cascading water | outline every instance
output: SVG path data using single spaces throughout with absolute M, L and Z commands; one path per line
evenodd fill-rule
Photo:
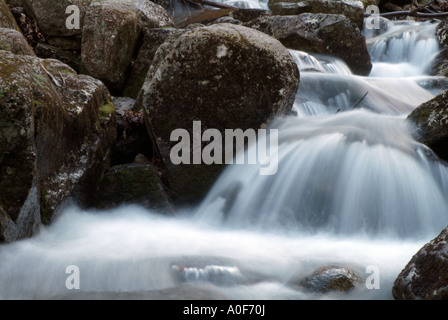
M 343 62 L 333 57 L 291 51 L 301 71 L 301 82 L 294 107 L 296 115 L 274 121 L 271 126 L 279 129 L 278 172 L 271 176 L 260 176 L 258 165 L 229 165 L 198 209 L 173 217 L 164 217 L 135 206 L 125 206 L 104 212 L 83 211 L 76 207 L 68 207 L 54 222 L 33 238 L 0 246 L 0 298 L 180 298 L 191 297 L 243 299 L 308 299 L 312 298 L 365 299 L 390 299 L 393 280 L 416 251 L 448 224 L 447 201 L 445 195 L 448 191 L 448 169 L 425 147 L 414 140 L 405 118 L 412 109 L 448 87 L 445 79 L 424 75 L 425 66 L 437 51 L 433 34 L 434 24 L 389 24 L 389 31 L 369 40 L 374 67 L 371 77 L 354 76 Z M 380 289 L 369 289 L 361 284 L 349 293 L 316 294 L 303 289 L 298 279 L 311 273 L 319 266 L 344 265 L 357 270 L 365 277 L 367 266 L 376 266 L 380 272 Z M 69 264 L 78 266 L 81 274 L 80 290 L 66 290 L 66 268 Z

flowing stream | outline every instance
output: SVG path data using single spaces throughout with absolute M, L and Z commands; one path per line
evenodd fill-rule
M 290 50 L 301 71 L 301 81 L 294 108 L 294 115 L 274 121 L 270 127 L 279 128 L 278 172 L 271 176 L 260 176 L 258 165 L 229 165 L 199 207 L 168 217 L 131 205 L 105 211 L 84 211 L 74 206 L 68 207 L 54 222 L 32 238 L 0 246 L 0 299 L 74 298 L 132 298 L 175 299 L 197 297 L 209 299 L 390 299 L 393 281 L 414 254 L 448 224 L 448 168 L 436 158 L 428 148 L 415 141 L 405 118 L 416 106 L 448 88 L 446 79 L 426 75 L 425 70 L 438 50 L 434 35 L 435 23 L 389 23 L 387 31 L 368 40 L 374 66 L 370 77 L 354 76 L 343 62 L 333 57 Z M 317 294 L 301 286 L 301 280 L 318 268 L 326 266 L 346 266 L 356 271 L 362 278 L 361 284 L 348 293 Z M 80 290 L 66 289 L 66 267 L 76 265 L 80 272 Z M 368 288 L 365 283 L 371 265 L 379 271 L 379 288 Z

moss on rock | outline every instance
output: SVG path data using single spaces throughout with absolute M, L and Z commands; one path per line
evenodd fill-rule
M 57 60 L 43 60 L 33 56 L 17 55 L 0 50 L 0 102 L 2 106 L 0 110 L 0 160 L 0 181 L 2 210 L 8 215 L 7 223 L 1 227 L 5 241 L 12 241 L 24 236 L 30 236 L 41 222 L 49 224 L 55 211 L 69 196 L 81 200 L 95 189 L 108 166 L 108 159 L 114 142 L 116 131 L 115 117 L 100 119 L 100 107 L 105 105 L 104 101 L 110 101 L 110 96 L 106 88 L 100 81 L 84 75 L 78 75 L 68 66 Z M 111 108 L 106 108 L 109 113 Z

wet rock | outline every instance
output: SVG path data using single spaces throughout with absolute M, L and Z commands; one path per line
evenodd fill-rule
M 140 95 L 148 131 L 159 154 L 167 166 L 169 186 L 179 201 L 193 201 L 201 198 L 208 190 L 223 168 L 222 164 L 186 164 L 174 165 L 170 159 L 170 149 L 178 143 L 170 141 L 171 132 L 182 127 L 192 135 L 193 121 L 201 120 L 203 129 L 214 128 L 223 133 L 225 129 L 239 128 L 243 130 L 250 128 L 258 129 L 264 123 L 274 116 L 280 114 L 288 114 L 291 110 L 299 80 L 298 70 L 289 52 L 276 40 L 252 29 L 231 24 L 216 24 L 208 27 L 198 27 L 187 31 L 177 38 L 166 41 L 157 51 Z
M 448 160 L 448 91 L 446 91 L 430 100 L 422 104 L 412 111 L 407 118 L 407 119 L 412 125 L 414 136 L 417 140 L 431 148 L 437 155 L 443 159 Z
M 95 195 L 93 206 L 100 208 L 110 208 L 118 206 L 122 204 L 138 204 L 152 210 L 158 210 L 164 213 L 172 213 L 170 201 L 165 188 L 160 178 L 158 170 L 152 164 L 144 162 L 143 161 L 115 166 L 111 167 L 106 174 L 98 190 Z
M 448 300 L 448 228 L 445 228 L 438 236 L 424 246 L 416 253 L 405 267 L 400 273 L 394 283 L 392 290 L 393 297 L 398 300 Z
M 284 1 L 274 0 L 270 0 L 268 4 L 271 10 L 273 15 L 296 15 L 304 13 L 340 14 L 345 16 L 362 30 L 364 18 L 364 7 L 361 1 L 349 1 L 315 0 L 308 0 L 304 1 L 296 0 L 288 0 Z
M 448 75 L 448 48 L 445 48 L 439 52 L 431 64 L 427 71 L 430 75 L 447 77 Z
M 440 51 L 431 64 L 427 71 L 431 75 L 444 76 L 448 76 L 448 28 L 447 30 L 448 23 L 446 18 L 440 22 L 436 28 L 436 38 L 439 44 Z
M 335 55 L 345 61 L 351 69 L 353 73 L 361 75 L 368 75 L 372 67 L 370 56 L 366 44 L 366 39 L 357 26 L 351 22 L 343 15 L 329 14 L 315 14 L 306 13 L 295 16 L 271 16 L 259 18 L 247 24 L 247 26 L 263 32 L 277 39 L 287 48 L 311 52 Z
M 301 281 L 300 284 L 302 286 L 306 289 L 313 292 L 320 293 L 327 293 L 331 291 L 349 292 L 362 282 L 361 276 L 356 272 L 347 267 L 339 266 L 329 266 L 317 270 L 312 274 Z
M 8 51 L 14 54 L 25 55 L 36 56 L 33 50 L 21 32 L 17 31 L 18 30 L 10 29 L 0 28 L 0 50 Z
M 41 223 L 50 223 L 57 209 L 70 197 L 82 203 L 94 191 L 108 166 L 111 148 L 115 139 L 115 121 L 108 91 L 100 81 L 84 75 L 78 75 L 73 69 L 57 60 L 44 60 L 31 56 L 17 55 L 4 51 L 0 51 L 0 141 L 0 211 L 1 237 L 3 241 L 12 241 L 32 235 L 38 228 Z

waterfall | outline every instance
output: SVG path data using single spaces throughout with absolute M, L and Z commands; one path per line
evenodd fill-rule
M 435 24 L 399 24 L 380 36 L 369 39 L 374 70 L 378 70 L 377 66 L 387 64 L 390 70 L 420 70 L 416 75 L 404 77 L 405 71 L 400 71 L 396 77 L 378 71 L 369 77 L 354 76 L 344 62 L 337 58 L 290 50 L 301 71 L 301 82 L 294 107 L 297 116 L 278 120 L 270 125 L 279 129 L 278 173 L 274 176 L 260 177 L 257 166 L 230 166 L 217 182 L 196 215 L 201 219 L 237 226 L 257 226 L 265 228 L 296 229 L 302 231 L 321 231 L 346 234 L 366 233 L 371 234 L 389 234 L 401 237 L 413 237 L 435 233 L 448 223 L 446 195 L 448 191 L 446 182 L 447 168 L 439 162 L 428 148 L 414 141 L 410 128 L 403 118 L 417 106 L 447 88 L 448 84 L 445 78 L 423 75 L 427 61 L 421 57 L 434 57 L 439 50 L 434 36 Z
M 204 219 L 209 219 L 236 226 L 259 226 L 265 228 L 297 229 L 303 231 L 324 230 L 328 232 L 349 234 L 364 233 L 380 234 L 391 233 L 396 236 L 411 237 L 440 231 L 440 227 L 448 222 L 446 214 L 448 185 L 441 177 L 447 177 L 448 169 L 437 161 L 429 149 L 413 140 L 405 121 L 400 117 L 379 115 L 365 110 L 357 110 L 330 116 L 280 120 L 274 125 L 279 128 L 278 174 L 271 176 L 259 176 L 258 166 L 232 166 L 222 175 L 209 194 L 198 213 Z M 239 192 L 230 192 L 237 187 Z
M 369 77 L 354 76 L 345 63 L 336 57 L 290 50 L 301 72 L 301 82 L 291 116 L 275 119 L 269 126 L 278 129 L 278 172 L 271 176 L 260 176 L 258 165 L 228 165 L 198 208 L 181 211 L 174 217 L 166 217 L 130 204 L 106 211 L 84 210 L 70 205 L 50 226 L 46 226 L 33 238 L 0 246 L 0 299 L 103 298 L 192 299 L 190 297 L 242 299 L 391 299 L 392 284 L 399 272 L 423 244 L 437 235 L 448 223 L 447 203 L 448 169 L 429 149 L 412 138 L 412 129 L 404 119 L 419 104 L 448 88 L 446 79 L 424 74 L 425 67 L 437 52 L 434 36 L 434 23 L 388 22 L 387 30 L 368 40 L 374 68 Z M 297 279 L 312 273 L 316 268 L 330 265 L 346 265 L 356 270 L 365 278 L 368 266 L 376 266 L 381 272 L 381 288 L 372 290 L 362 284 L 349 293 L 314 294 L 301 287 Z M 67 267 L 72 265 L 79 267 L 81 279 L 79 290 L 67 290 Z

